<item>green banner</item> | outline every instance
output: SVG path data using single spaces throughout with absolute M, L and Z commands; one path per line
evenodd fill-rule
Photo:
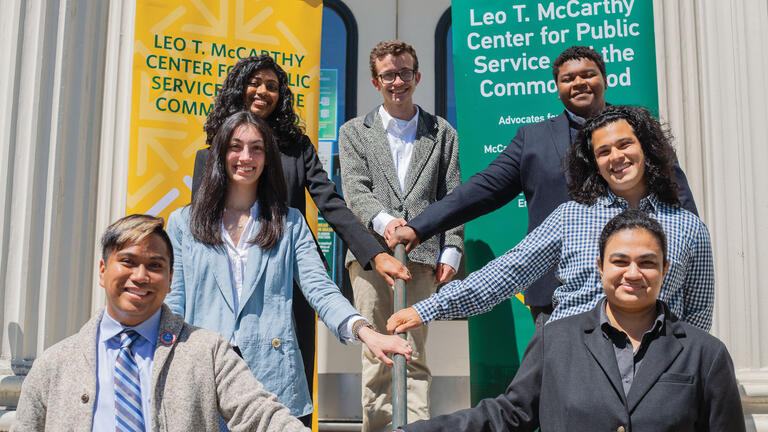
M 324 257 L 330 268 L 328 272 L 330 278 L 335 279 L 335 264 L 336 236 L 333 230 L 324 218 L 318 213 L 318 219 L 317 240 Z
M 513 138 L 519 126 L 538 122 L 564 112 L 552 74 L 552 63 L 565 48 L 575 45 L 591 46 L 603 55 L 607 70 L 606 100 L 610 103 L 643 105 L 657 113 L 658 103 L 652 2 L 631 0 L 565 1 L 453 0 L 452 5 L 453 53 L 458 130 L 460 135 L 460 161 L 464 180 L 488 166 Z M 521 357 L 534 329 L 529 311 L 517 298 L 503 303 L 490 312 L 469 320 L 472 402 L 502 393 L 515 374 Z M 465 232 L 468 271 L 475 270 L 512 247 L 525 235 L 528 220 L 523 194 L 501 209 L 467 224 Z

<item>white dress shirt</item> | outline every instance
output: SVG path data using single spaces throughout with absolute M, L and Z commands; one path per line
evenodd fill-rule
M 419 110 L 417 106 L 415 115 L 409 120 L 404 120 L 393 117 L 386 111 L 382 104 L 379 108 L 379 114 L 386 132 L 389 145 L 399 183 L 401 192 L 404 191 L 405 181 L 413 152 L 418 123 Z M 450 246 L 443 248 L 438 261 L 451 266 L 454 270 L 458 270 L 461 254 L 457 248 Z M 383 236 L 387 225 L 393 220 L 398 219 L 383 210 L 374 217 L 372 224 L 375 232 Z
M 239 310 L 239 306 L 243 287 L 244 277 L 248 263 L 248 251 L 250 247 L 257 247 L 259 246 L 249 241 L 255 237 L 261 224 L 258 221 L 258 214 L 259 210 L 258 201 L 256 201 L 251 208 L 248 220 L 243 229 L 243 230 L 236 246 L 222 222 L 222 235 L 230 266 L 230 276 L 231 277 L 235 311 Z M 345 342 L 358 343 L 360 342 L 353 337 L 352 328 L 355 322 L 359 319 L 364 319 L 361 315 L 355 314 L 348 317 L 341 323 L 338 330 L 341 337 Z M 235 345 L 234 334 L 229 344 Z

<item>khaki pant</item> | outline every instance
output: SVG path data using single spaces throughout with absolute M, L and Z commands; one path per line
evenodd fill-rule
M 382 363 L 364 346 L 362 352 L 362 394 L 363 416 L 362 432 L 392 431 L 392 409 L 393 369 Z M 349 274 L 353 289 L 356 309 L 382 332 L 386 332 L 386 321 L 393 313 L 394 295 L 392 289 L 379 274 L 372 270 L 364 271 L 357 261 L 350 263 Z M 413 349 L 412 360 L 407 363 L 407 422 L 430 418 L 429 390 L 431 381 L 431 374 L 426 362 L 426 349 L 427 327 L 407 332 L 407 338 Z M 432 267 L 423 264 L 408 262 L 407 266 L 413 277 L 406 287 L 406 303 L 410 306 L 432 294 L 435 289 L 434 271 Z

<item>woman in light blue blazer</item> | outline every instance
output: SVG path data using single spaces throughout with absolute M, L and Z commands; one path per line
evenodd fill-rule
M 306 298 L 330 330 L 343 342 L 363 341 L 383 362 L 391 364 L 388 353 L 401 353 L 410 358 L 411 348 L 404 339 L 380 334 L 358 314 L 327 275 L 311 233 L 301 213 L 285 204 L 285 187 L 279 153 L 269 126 L 252 113 L 243 111 L 232 115 L 223 124 L 214 139 L 199 191 L 190 205 L 170 214 L 167 230 L 173 243 L 175 260 L 173 283 L 165 302 L 174 312 L 182 314 L 188 323 L 219 332 L 240 352 L 259 381 L 296 415 L 307 422 L 312 412 L 312 403 L 295 334 L 292 312 L 293 280 L 297 282 Z

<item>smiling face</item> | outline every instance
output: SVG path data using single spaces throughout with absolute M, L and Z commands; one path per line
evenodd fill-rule
M 270 69 L 261 69 L 254 73 L 248 81 L 245 92 L 245 107 L 260 118 L 265 119 L 269 117 L 274 111 L 279 100 L 279 82 L 276 73 Z
M 584 118 L 589 118 L 602 112 L 605 106 L 605 94 L 606 82 L 597 65 L 591 60 L 584 58 L 568 60 L 558 68 L 557 87 L 560 100 L 569 111 Z
M 375 60 L 377 78 L 372 78 L 372 85 L 383 95 L 385 109 L 389 112 L 393 112 L 389 107 L 396 107 L 396 111 L 403 109 L 411 109 L 413 104 L 412 100 L 412 96 L 420 80 L 421 73 L 416 72 L 412 80 L 407 82 L 403 81 L 398 75 L 392 83 L 385 84 L 378 76 L 390 72 L 398 72 L 414 69 L 414 61 L 412 57 L 409 53 L 404 53 L 394 56 L 390 53 Z
M 592 135 L 592 143 L 595 160 L 600 174 L 605 180 L 613 193 L 628 200 L 634 206 L 643 197 L 647 194 L 647 190 L 644 179 L 645 171 L 645 158 L 642 147 L 631 126 L 626 120 L 620 119 L 595 130 Z
M 159 235 L 152 233 L 139 242 L 111 252 L 106 262 L 102 259 L 99 265 L 99 284 L 106 289 L 107 311 L 112 318 L 126 326 L 138 325 L 153 315 L 161 306 L 170 288 L 173 271 L 170 265 L 168 247 Z
M 659 294 L 663 279 L 668 269 L 668 263 L 665 263 L 661 243 L 649 230 L 642 228 L 633 228 L 618 230 L 606 241 L 603 262 L 598 259 L 598 265 L 609 308 L 617 311 L 630 312 L 642 312 L 654 307 Z
M 228 178 L 231 184 L 239 185 L 256 186 L 265 166 L 265 144 L 262 135 L 257 128 L 250 124 L 242 124 L 235 129 L 230 140 L 225 157 L 225 161 Z

